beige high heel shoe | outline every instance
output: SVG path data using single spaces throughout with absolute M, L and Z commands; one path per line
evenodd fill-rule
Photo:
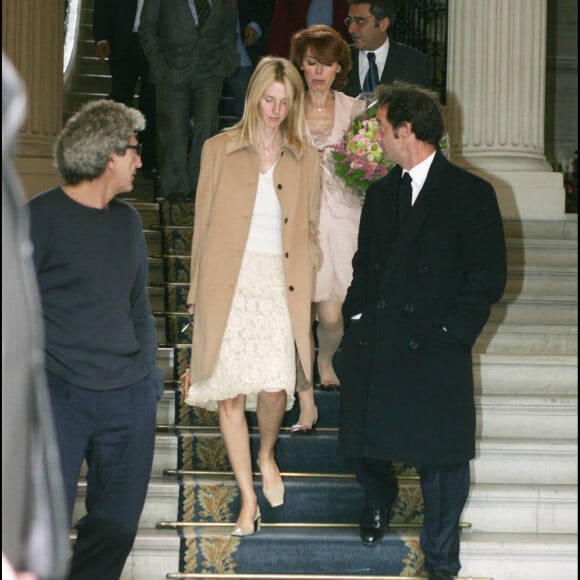
M 243 537 L 252 535 L 257 532 L 261 530 L 261 513 L 258 505 L 256 509 L 255 516 L 253 521 L 251 525 L 245 526 L 237 526 L 231 531 L 230 535 L 237 537 Z
M 284 497 L 285 489 L 284 482 L 282 481 L 278 485 L 269 489 L 265 489 L 263 485 L 262 486 L 263 495 L 270 505 L 275 508 L 280 506 L 284 504 Z M 257 466 L 260 468 L 259 460 L 256 460 Z
M 267 490 L 263 489 L 264 496 L 269 503 L 273 508 L 278 507 L 284 504 L 284 499 L 285 487 L 283 481 L 279 485 Z

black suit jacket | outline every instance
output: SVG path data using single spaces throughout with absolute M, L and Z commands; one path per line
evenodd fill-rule
M 94 0 L 93 27 L 95 43 L 105 39 L 109 44 L 111 48 L 111 58 L 115 58 L 115 55 L 121 54 L 127 52 L 135 20 L 137 7 L 137 0 Z
M 379 84 L 391 84 L 395 79 L 411 82 L 431 88 L 432 84 L 428 56 L 414 48 L 390 39 L 387 58 Z M 359 75 L 359 50 L 352 44 L 350 48 L 353 65 L 348 77 L 348 82 L 343 92 L 354 97 L 358 96 L 362 91 Z
M 392 172 L 369 187 L 362 210 L 357 251 L 353 259 L 353 278 L 343 306 L 344 320 L 349 321 L 342 346 L 340 448 L 346 456 L 369 457 L 420 464 L 455 464 L 470 460 L 475 454 L 475 412 L 471 348 L 489 317 L 491 306 L 502 297 L 506 279 L 506 252 L 502 220 L 493 188 L 488 182 L 454 165 L 438 151 L 419 196 L 400 230 L 398 224 L 398 188 L 402 169 L 398 165 Z M 363 313 L 359 321 L 351 321 L 352 315 Z

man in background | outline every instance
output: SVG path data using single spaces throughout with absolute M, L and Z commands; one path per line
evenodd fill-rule
M 149 65 L 140 45 L 138 33 L 141 12 L 144 0 L 94 0 L 93 23 L 94 38 L 96 43 L 96 54 L 100 61 L 108 60 L 111 76 L 111 89 L 110 98 L 133 108 L 135 91 L 138 81 L 139 85 L 138 107 L 146 119 L 146 128 L 139 136 L 139 141 L 143 144 L 141 173 L 148 178 L 155 178 L 157 174 L 155 106 L 155 85 L 149 81 Z
M 150 78 L 156 85 L 157 121 L 157 151 L 163 195 L 172 203 L 194 198 L 199 175 L 201 152 L 204 141 L 219 131 L 219 103 L 225 79 L 233 74 L 239 62 L 236 47 L 236 1 L 225 0 L 145 0 L 141 16 L 139 31 L 141 45 L 150 65 Z
M 267 37 L 272 17 L 274 0 L 238 0 L 237 7 L 236 36 L 236 47 L 239 59 L 238 66 L 235 73 L 226 79 L 225 86 L 234 98 L 235 123 L 243 116 L 246 94 L 250 78 L 257 63 L 264 54 L 265 41 Z
M 371 93 L 378 84 L 389 84 L 397 79 L 415 83 L 430 88 L 432 84 L 428 56 L 413 48 L 390 39 L 388 34 L 390 26 L 394 23 L 396 9 L 392 0 L 347 0 L 349 7 L 346 22 L 352 40 L 351 53 L 353 65 L 349 74 L 347 86 L 343 89 L 346 94 L 355 97 L 363 92 Z

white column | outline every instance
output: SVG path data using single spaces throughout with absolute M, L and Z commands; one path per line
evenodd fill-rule
M 452 157 L 453 161 L 471 170 L 492 182 L 496 190 L 504 217 L 530 219 L 560 218 L 564 216 L 564 191 L 562 174 L 553 171 L 544 154 L 545 69 L 546 65 L 546 0 L 449 0 L 448 68 L 447 73 L 447 115 Z
M 27 116 L 19 135 L 15 164 L 27 195 L 31 196 L 39 191 L 58 184 L 62 181 L 53 165 L 52 150 L 55 139 L 62 127 L 63 113 L 63 51 L 64 29 L 64 2 L 60 0 L 2 0 L 2 43 L 5 54 L 11 61 L 24 82 L 27 95 Z

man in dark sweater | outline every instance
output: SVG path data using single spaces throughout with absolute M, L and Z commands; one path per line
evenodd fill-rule
M 136 133 L 144 129 L 145 121 L 141 112 L 116 102 L 103 100 L 90 102 L 68 121 L 56 142 L 55 159 L 65 185 L 38 194 L 29 203 L 34 260 L 40 292 L 45 331 L 46 369 L 58 440 L 70 522 L 76 500 L 78 478 L 83 460 L 87 463 L 86 515 L 76 523 L 77 532 L 69 578 L 83 580 L 118 579 L 134 542 L 150 476 L 154 450 L 157 402 L 163 389 L 162 373 L 156 366 L 156 334 L 147 293 L 147 253 L 139 213 L 115 196 L 131 190 L 136 171 L 142 165 Z

